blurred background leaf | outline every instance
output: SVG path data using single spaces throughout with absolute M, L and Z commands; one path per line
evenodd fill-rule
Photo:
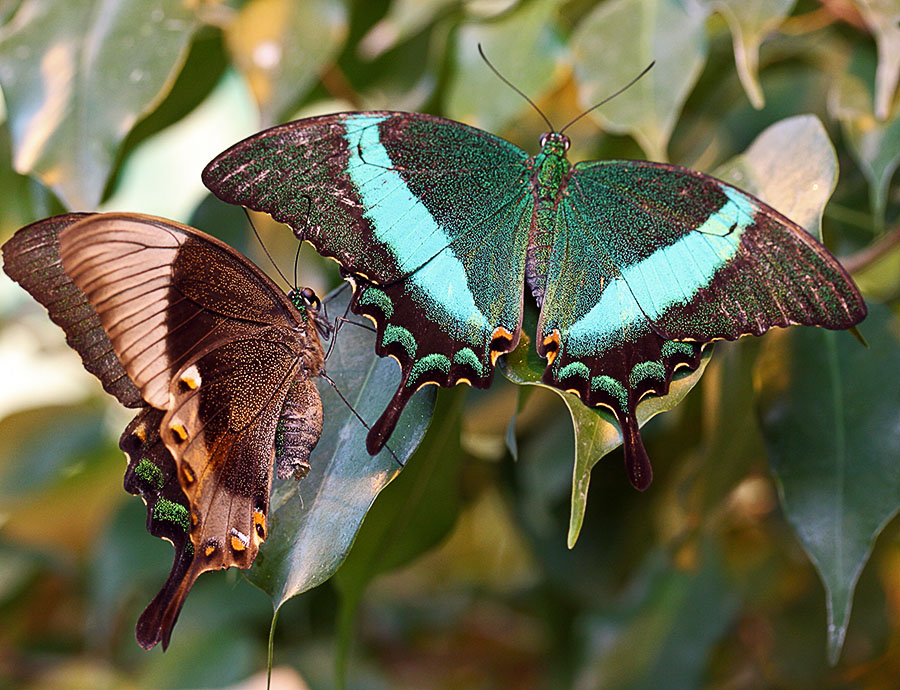
M 318 573 L 311 561 L 265 557 L 249 578 L 282 597 L 320 581 L 347 555 L 336 577 L 280 605 L 274 644 L 276 673 L 288 687 L 334 688 L 337 667 L 349 688 L 651 688 L 660 686 L 709 689 L 810 688 L 893 690 L 900 675 L 900 528 L 890 517 L 897 508 L 900 251 L 897 0 L 428 0 L 152 0 L 0 0 L 0 240 L 32 220 L 71 208 L 143 211 L 181 219 L 224 239 L 270 270 L 242 212 L 213 200 L 200 185 L 199 170 L 217 151 L 262 127 L 295 116 L 358 108 L 423 109 L 490 129 L 533 152 L 547 124 L 479 61 L 475 44 L 560 127 L 625 84 L 654 58 L 658 63 L 640 83 L 569 129 L 572 159 L 648 157 L 711 171 L 759 195 L 824 240 L 860 280 L 873 314 L 861 327 L 868 351 L 847 335 L 797 329 L 717 345 L 692 393 L 642 429 L 656 474 L 651 490 L 641 495 L 626 486 L 616 429 L 602 415 L 573 405 L 589 421 L 576 426 L 558 393 L 496 377 L 492 389 L 440 391 L 437 414 L 410 465 L 375 500 L 351 548 L 349 539 L 374 490 L 350 511 L 316 509 L 314 476 L 293 495 L 282 485 L 275 498 L 314 517 L 281 545 L 332 544 L 330 565 Z M 121 489 L 125 463 L 114 442 L 129 417 L 102 392 L 37 304 L 0 274 L 0 688 L 136 688 L 234 687 L 264 670 L 271 609 L 267 597 L 235 570 L 202 576 L 181 615 L 170 651 L 142 652 L 133 641 L 134 621 L 171 566 L 171 548 L 143 530 L 144 508 Z M 297 244 L 286 229 L 256 215 L 258 233 L 286 274 Z M 333 264 L 304 249 L 299 281 L 323 294 L 339 282 Z M 509 359 L 508 371 L 537 372 L 530 346 Z M 341 426 L 344 404 L 329 398 L 325 416 Z M 328 456 L 366 476 L 352 452 Z M 578 495 L 573 516 L 573 472 L 592 487 Z M 604 463 L 584 443 L 606 437 Z M 377 409 L 365 385 L 350 392 Z M 833 434 L 845 430 L 843 455 Z
M 837 334 L 819 329 L 799 328 L 780 332 L 765 340 L 757 371 L 762 427 L 785 513 L 822 577 L 828 596 L 829 658 L 836 663 L 848 623 L 854 587 L 879 533 L 897 511 L 900 492 L 900 436 L 885 429 L 900 429 L 900 377 L 885 377 L 885 371 L 900 371 L 900 322 L 879 305 L 873 305 L 864 329 L 870 349 L 864 349 L 848 334 Z
M 305 0 L 299 3 L 288 0 L 251 0 L 245 4 L 226 29 L 225 36 L 230 53 L 237 67 L 244 73 L 261 110 L 262 124 L 268 126 L 283 121 L 307 90 L 318 81 L 320 73 L 328 67 L 342 46 L 347 32 L 347 14 L 344 4 L 333 0 Z
M 165 96 L 184 60 L 196 23 L 194 15 L 182 0 L 126 0 L 61 3 L 50 0 L 28 0 L 0 31 L 0 81 L 5 97 L 13 145 L 15 171 L 38 176 L 72 210 L 92 210 L 97 206 L 116 158 L 118 147 L 140 116 L 145 114 Z

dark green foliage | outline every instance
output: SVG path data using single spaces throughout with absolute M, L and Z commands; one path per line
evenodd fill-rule
M 379 498 L 350 547 L 373 496 L 398 469 L 393 459 L 363 470 L 364 457 L 338 451 L 366 434 L 340 416 L 341 400 L 322 388 L 324 406 L 337 424 L 327 462 L 312 466 L 297 495 L 279 484 L 272 498 L 272 528 L 293 526 L 286 541 L 269 540 L 249 576 L 278 602 L 327 578 L 348 552 L 348 572 L 281 605 L 274 643 L 275 672 L 300 673 L 312 689 L 334 687 L 334 659 L 355 610 L 345 676 L 348 687 L 658 688 L 806 688 L 878 690 L 895 687 L 900 665 L 896 499 L 898 304 L 900 292 L 897 168 L 896 20 L 880 16 L 878 3 L 619 0 L 515 3 L 253 0 L 213 3 L 122 0 L 81 2 L 64 11 L 48 0 L 0 1 L 0 81 L 6 105 L 0 132 L 0 240 L 27 223 L 62 211 L 96 211 L 103 194 L 115 209 L 159 214 L 213 231 L 269 269 L 242 217 L 205 194 L 199 173 L 217 152 L 277 121 L 356 108 L 424 111 L 488 129 L 532 154 L 547 124 L 481 64 L 476 45 L 560 127 L 658 60 L 643 82 L 567 130 L 570 161 L 648 157 L 711 173 L 760 197 L 816 235 L 842 260 L 870 303 L 872 316 L 859 328 L 872 347 L 864 349 L 848 334 L 800 328 L 717 345 L 703 372 L 686 377 L 678 407 L 670 398 L 646 398 L 636 410 L 640 421 L 665 408 L 641 430 L 656 473 L 652 488 L 642 495 L 622 484 L 618 431 L 604 415 L 537 385 L 520 408 L 518 387 L 497 375 L 489 391 L 453 390 L 434 421 L 404 484 Z M 85 687 L 218 687 L 264 671 L 270 601 L 234 570 L 201 577 L 179 620 L 178 636 L 165 655 L 135 648 L 132 625 L 170 568 L 172 549 L 144 531 L 146 512 L 120 485 L 125 464 L 115 441 L 131 417 L 106 396 L 39 307 L 2 275 L 0 284 L 0 685 L 37 689 L 82 680 Z M 388 358 L 374 388 L 351 388 L 349 397 L 371 423 L 398 382 L 400 368 Z M 376 488 L 344 513 L 320 499 L 326 478 L 344 488 L 352 467 L 359 482 L 382 473 Z M 290 277 L 296 242 L 290 232 L 257 217 L 260 234 L 284 273 Z M 524 337 L 521 349 L 497 364 L 516 381 L 538 383 L 544 363 Z M 323 296 L 338 280 L 333 264 L 304 249 L 299 280 Z M 333 363 L 367 381 L 373 360 Z M 517 462 L 506 456 L 507 428 L 515 410 Z M 325 8 L 327 22 L 303 19 Z M 316 568 L 324 547 L 329 567 Z

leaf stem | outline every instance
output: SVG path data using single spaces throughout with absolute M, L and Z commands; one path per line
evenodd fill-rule
M 889 231 L 878 240 L 861 250 L 845 258 L 841 262 L 846 270 L 851 273 L 855 273 L 869 267 L 891 251 L 900 244 L 900 224 Z

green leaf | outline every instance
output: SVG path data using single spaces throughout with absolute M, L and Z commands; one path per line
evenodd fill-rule
M 900 74 L 900 0 L 852 0 L 874 36 L 878 53 L 878 64 L 875 81 L 875 114 L 880 121 L 889 119 Z
M 622 444 L 622 435 L 614 416 L 603 408 L 589 408 L 575 395 L 541 383 L 541 377 L 546 367 L 546 361 L 540 358 L 532 345 L 530 334 L 536 331 L 537 311 L 529 305 L 526 309 L 519 346 L 505 358 L 506 366 L 501 367 L 503 372 L 512 382 L 524 385 L 536 385 L 551 390 L 562 398 L 570 412 L 575 433 L 575 461 L 573 471 L 571 506 L 569 530 L 567 540 L 569 548 L 574 548 L 583 523 L 590 480 L 590 473 L 595 464 L 611 451 Z M 651 396 L 644 399 L 637 407 L 637 418 L 641 426 L 658 413 L 671 409 L 682 400 L 698 381 L 709 359 L 711 348 L 706 348 L 700 367 L 694 372 L 679 372 L 673 379 L 669 394 L 661 397 Z
M 84 0 L 80 2 L 56 2 L 52 0 L 28 0 L 0 31 L 0 80 L 6 100 L 16 172 L 37 175 L 70 209 L 87 210 L 97 207 L 117 155 L 118 147 L 140 116 L 146 113 L 165 96 L 183 62 L 197 22 L 189 4 L 179 0 Z
M 412 38 L 432 25 L 447 18 L 455 20 L 462 16 L 475 20 L 488 19 L 504 13 L 517 4 L 517 0 L 395 0 L 384 17 L 375 24 L 361 40 L 359 45 L 360 53 L 369 60 L 375 59 L 387 51 Z
M 9 135 L 5 122 L 0 117 L 0 189 L 4 189 L 4 202 L 0 208 L 0 241 L 4 241 L 13 234 L 15 230 L 24 225 L 34 216 L 29 197 L 33 181 L 15 172 L 11 165 L 12 157 L 10 148 Z
M 785 513 L 816 568 L 827 590 L 829 660 L 835 664 L 840 654 L 850 614 L 854 588 L 879 533 L 900 507 L 900 379 L 895 375 L 900 369 L 900 324 L 887 308 L 871 304 L 869 316 L 860 328 L 871 348 L 863 348 L 851 335 L 810 328 L 795 328 L 768 335 L 757 368 L 762 427 Z
M 699 76 L 706 59 L 707 43 L 704 27 L 709 10 L 698 0 L 672 2 L 668 0 L 613 0 L 597 6 L 578 26 L 572 37 L 571 47 L 580 105 L 587 109 L 621 89 L 654 59 L 657 64 L 639 82 L 591 114 L 609 131 L 633 136 L 651 160 L 666 160 L 668 142 L 683 105 Z
M 869 182 L 869 197 L 877 229 L 883 229 L 888 190 L 892 176 L 900 163 L 900 107 L 895 107 L 891 117 L 880 121 L 874 116 L 870 92 L 860 78 L 846 73 L 835 85 L 829 95 L 829 110 L 832 116 L 839 120 L 851 152 Z
M 768 34 L 778 27 L 796 4 L 796 0 L 708 0 L 710 7 L 719 11 L 725 18 L 732 33 L 735 59 L 738 75 L 742 85 L 754 108 L 761 109 L 766 105 L 758 74 L 759 47 Z
M 446 106 L 448 116 L 491 131 L 499 131 L 518 113 L 530 106 L 519 94 L 504 85 L 483 61 L 478 51 L 479 44 L 504 77 L 532 99 L 538 99 L 553 83 L 562 50 L 559 31 L 557 27 L 559 6 L 557 0 L 536 0 L 522 6 L 497 20 L 464 24 L 458 35 L 458 44 L 455 51 L 455 78 L 448 87 Z
M 0 25 L 5 24 L 14 14 L 23 0 L 0 0 Z
M 404 41 L 411 38 L 442 18 L 456 14 L 462 8 L 461 0 L 397 0 L 391 4 L 387 14 L 375 24 L 359 42 L 360 53 L 369 60 L 375 59 Z
M 800 115 L 783 120 L 770 126 L 759 135 L 743 154 L 735 157 L 717 169 L 715 175 L 758 197 L 803 227 L 814 237 L 821 240 L 821 221 L 825 206 L 837 183 L 838 173 L 837 156 L 825 130 L 818 118 L 812 115 Z
M 429 387 L 412 398 L 400 418 L 389 444 L 396 457 L 386 450 L 371 457 L 364 446 L 367 430 L 326 381 L 317 383 L 325 411 L 323 435 L 310 459 L 311 471 L 300 483 L 292 479 L 274 481 L 269 519 L 271 535 L 261 548 L 248 576 L 251 581 L 271 596 L 277 609 L 288 599 L 325 581 L 337 570 L 354 540 L 364 517 L 378 494 L 401 471 L 398 462 L 403 463 L 410 457 L 424 434 L 431 416 L 434 400 L 434 388 Z M 326 369 L 356 413 L 371 424 L 382 411 L 399 383 L 400 371 L 393 359 L 374 356 L 374 332 L 352 324 L 344 324 L 326 363 Z M 326 303 L 330 314 L 343 314 L 347 310 L 350 290 L 345 290 Z
M 693 505 L 697 518 L 713 528 L 722 518 L 722 512 L 718 508 L 728 501 L 732 491 L 749 473 L 754 465 L 766 455 L 758 420 L 748 411 L 754 409 L 756 402 L 752 379 L 752 373 L 761 340 L 746 338 L 733 343 L 721 343 L 717 345 L 716 356 L 707 368 L 703 380 L 702 444 L 694 488 Z
M 226 39 L 235 64 L 246 75 L 261 110 L 263 124 L 267 126 L 280 122 L 298 102 L 308 89 L 317 81 L 322 70 L 334 60 L 343 45 L 348 29 L 348 18 L 344 3 L 337 0 L 251 0 L 242 7 L 236 19 L 226 28 Z
M 196 207 L 210 194 L 201 181 L 201 173 L 206 164 L 222 150 L 255 132 L 258 126 L 258 112 L 245 83 L 234 70 L 227 70 L 207 98 L 186 116 L 140 143 L 125 159 L 112 194 L 102 205 L 101 210 L 121 210 L 156 215 L 187 223 Z

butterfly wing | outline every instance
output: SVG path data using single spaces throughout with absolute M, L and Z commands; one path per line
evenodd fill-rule
M 652 478 L 650 462 L 640 437 L 636 411 L 637 403 L 647 394 L 666 395 L 676 368 L 695 369 L 699 366 L 702 344 L 667 341 L 653 330 L 633 301 L 626 285 L 600 245 L 585 240 L 584 220 L 573 205 L 561 204 L 557 213 L 555 242 L 550 255 L 537 333 L 537 351 L 549 361 L 542 379 L 546 384 L 577 394 L 587 406 L 604 405 L 614 413 L 622 431 L 627 472 L 632 485 L 641 490 L 647 488 Z M 604 296 L 603 308 L 594 310 L 598 293 Z
M 490 385 L 495 357 L 516 347 L 521 326 L 526 242 L 533 204 L 526 153 L 497 136 L 449 120 L 421 114 L 364 111 L 312 118 L 269 129 L 232 147 L 209 164 L 203 174 L 204 183 L 221 199 L 267 213 L 291 226 L 298 238 L 310 241 L 321 254 L 337 259 L 357 289 L 352 309 L 371 318 L 377 326 L 376 352 L 396 357 L 402 366 L 402 382 L 389 406 L 370 432 L 367 444 L 371 453 L 382 448 L 410 395 L 427 382 L 449 386 L 463 380 L 481 388 Z
M 249 568 L 265 535 L 276 431 L 288 393 L 295 381 L 305 382 L 321 370 L 323 356 L 313 319 L 300 316 L 284 295 L 255 266 L 225 245 L 190 228 L 159 219 L 123 214 L 96 215 L 65 230 L 60 236 L 60 253 L 65 270 L 93 306 L 127 374 L 140 388 L 145 400 L 163 413 L 158 434 L 175 461 L 181 486 L 190 506 L 192 561 L 185 571 L 172 576 L 155 604 L 153 621 L 145 631 L 148 640 L 155 638 L 151 631 L 167 636 L 196 577 L 204 571 L 232 566 Z
M 577 207 L 586 240 L 603 247 L 606 259 L 614 265 L 639 308 L 659 334 L 670 339 L 708 341 L 719 338 L 732 340 L 746 334 L 760 335 L 773 326 L 814 325 L 843 330 L 864 319 L 867 307 L 851 278 L 828 251 L 800 227 L 755 197 L 702 173 L 669 165 L 641 161 L 587 162 L 576 166 L 568 184 L 568 205 Z
M 56 216 L 33 223 L 20 229 L 3 246 L 4 271 L 48 310 L 51 320 L 63 329 L 68 345 L 78 352 L 86 369 L 100 380 L 105 390 L 127 407 L 137 407 L 144 404 L 139 390 L 131 381 L 115 354 L 112 344 L 101 324 L 99 316 L 83 294 L 64 271 L 59 254 L 59 234 L 61 230 L 89 216 L 89 214 L 72 213 Z
M 124 484 L 127 491 L 142 498 L 146 505 L 147 515 L 147 530 L 153 535 L 170 541 L 174 547 L 174 562 L 170 573 L 162 589 L 146 608 L 139 619 L 136 629 L 137 642 L 145 649 L 150 649 L 162 640 L 164 648 L 168 646 L 170 634 L 179 610 L 172 611 L 168 604 L 191 568 L 195 552 L 190 536 L 191 529 L 190 504 L 179 482 L 175 460 L 160 438 L 159 432 L 164 412 L 151 407 L 145 407 L 126 428 L 118 442 L 128 461 Z
M 643 395 L 666 393 L 675 367 L 697 368 L 701 344 L 717 338 L 734 339 L 744 334 L 761 334 L 771 327 L 804 324 L 846 329 L 865 317 L 865 305 L 855 286 L 834 258 L 802 229 L 755 198 L 700 173 L 667 165 L 638 161 L 584 163 L 575 166 L 557 209 L 555 238 L 548 262 L 544 298 L 538 326 L 538 350 L 550 360 L 543 380 L 559 388 L 576 391 L 588 405 L 605 404 L 613 410 L 623 430 L 627 466 L 632 483 L 642 489 L 650 482 L 650 467 L 638 430 L 634 407 Z

